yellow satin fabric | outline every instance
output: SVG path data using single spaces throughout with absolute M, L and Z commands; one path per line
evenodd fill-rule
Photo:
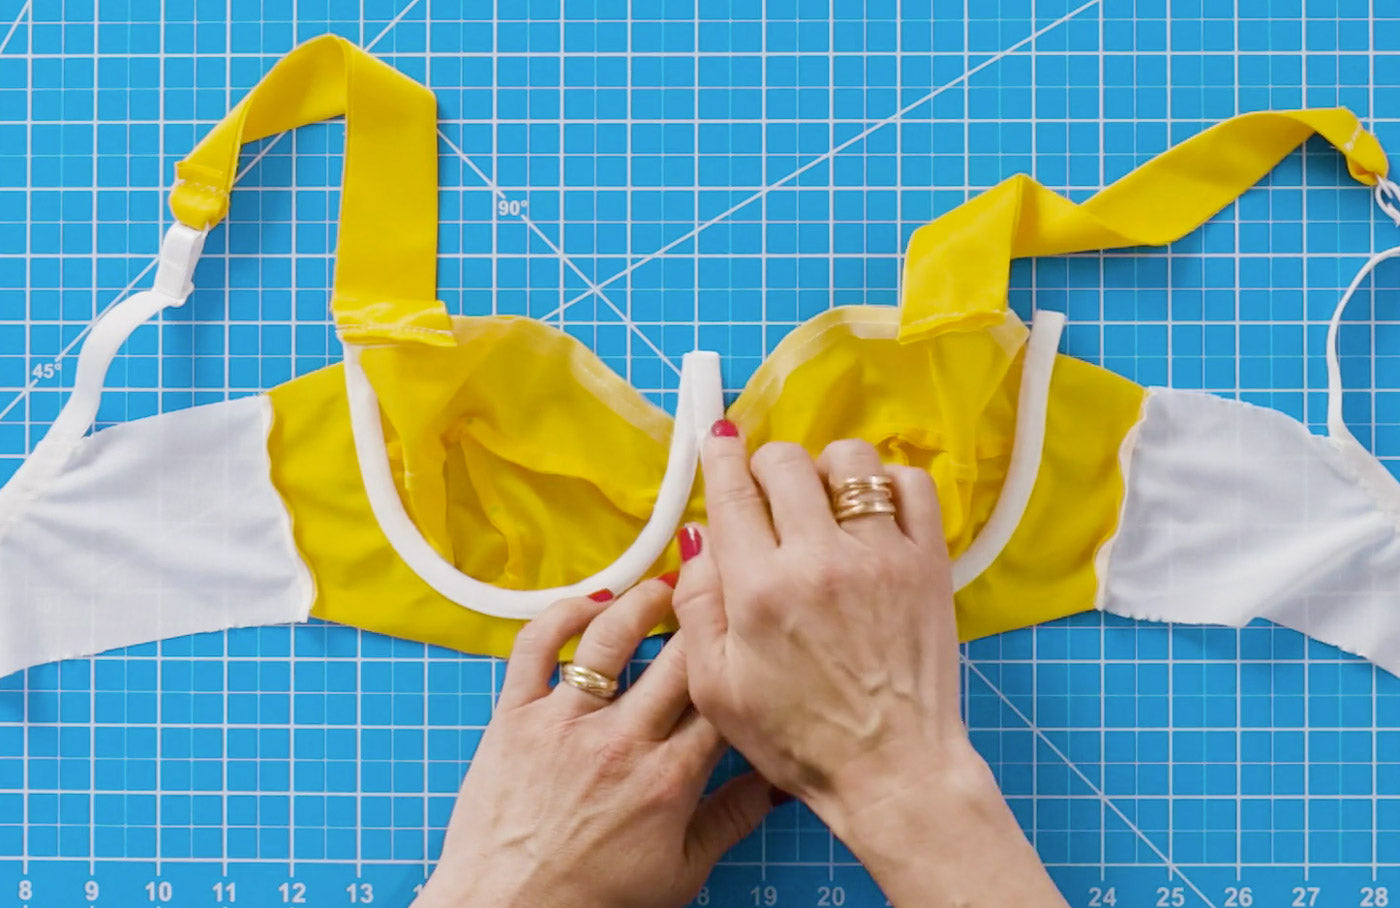
M 411 518 L 439 553 L 467 575 L 502 587 L 524 589 L 567 584 L 607 566 L 633 539 L 649 516 L 666 463 L 672 420 L 574 339 L 542 323 L 508 317 L 447 319 L 432 294 L 423 249 L 436 222 L 422 175 L 437 173 L 425 144 L 434 129 L 425 102 L 408 81 L 336 39 L 325 40 L 285 73 L 281 66 L 190 156 L 181 178 L 230 185 L 239 141 L 343 109 L 348 112 L 347 166 L 334 310 L 345 339 L 389 341 L 362 349 L 361 362 L 380 399 L 393 476 Z M 1082 204 L 1074 204 L 1023 176 L 1006 181 L 914 233 L 907 252 L 902 307 L 843 307 L 824 313 L 794 330 L 761 366 L 728 412 L 755 445 L 774 439 L 797 441 L 814 454 L 834 439 L 859 436 L 876 445 L 886 459 L 925 467 L 938 486 L 950 549 L 960 554 L 987 522 L 1009 467 L 1026 329 L 1006 305 L 1007 274 L 1013 257 L 1175 241 L 1218 212 L 1315 131 L 1339 147 L 1358 181 L 1372 183 L 1387 170 L 1380 147 L 1348 110 L 1246 113 L 1156 157 Z M 271 474 L 290 511 L 296 542 L 316 582 L 315 616 L 471 652 L 505 655 L 521 623 L 476 613 L 436 594 L 401 561 L 373 518 L 354 454 L 342 368 L 338 364 L 272 389 Z M 1100 368 L 1060 355 L 1051 380 L 1043 461 L 1026 513 L 996 563 L 957 595 L 959 631 L 964 640 L 1091 609 L 1096 597 L 1095 557 L 1116 528 L 1124 491 L 1118 453 L 1139 417 L 1145 390 Z M 212 223 L 223 211 L 187 194 L 176 202 L 182 220 Z M 295 106 L 276 107 L 289 84 L 309 81 L 311 89 Z M 405 246 L 365 214 L 378 209 L 382 223 L 410 225 Z M 703 497 L 697 487 L 686 519 L 704 519 Z M 674 546 L 654 568 L 675 566 Z M 423 166 L 405 173 L 406 153 Z M 355 307 L 356 295 L 380 304 Z
M 1222 122 L 1155 157 L 1084 202 L 1077 205 L 1022 174 L 1011 177 L 914 232 L 906 251 L 900 337 L 907 340 L 938 331 L 950 320 L 994 325 L 1005 305 L 1009 262 L 1013 259 L 1143 245 L 1163 245 L 1180 238 L 1229 205 L 1314 133 L 1323 137 L 1345 155 L 1352 177 L 1369 186 L 1388 173 L 1384 150 L 1349 109 L 1335 108 L 1247 113 Z
M 429 90 L 340 37 L 328 35 L 306 42 L 283 58 L 177 167 L 177 184 L 171 193 L 171 210 L 182 223 L 197 230 L 209 230 L 226 216 L 242 144 L 296 127 L 344 114 L 346 119 L 346 159 L 339 225 L 338 252 L 330 307 L 342 339 L 358 343 L 402 342 L 442 346 L 453 342 L 446 309 L 436 297 L 437 183 L 436 99 Z

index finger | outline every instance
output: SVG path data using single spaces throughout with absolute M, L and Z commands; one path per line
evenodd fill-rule
M 701 463 L 704 479 L 708 526 L 711 531 L 707 538 L 712 542 L 721 571 L 769 554 L 778 546 L 766 501 L 750 470 L 747 445 L 736 425 L 725 418 L 713 425 L 710 435 L 701 445 Z

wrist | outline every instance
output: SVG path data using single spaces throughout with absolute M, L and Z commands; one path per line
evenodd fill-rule
M 998 811 L 1009 812 L 988 766 L 965 738 L 949 743 L 932 744 L 916 741 L 902 742 L 867 754 L 841 768 L 820 791 L 804 792 L 803 799 L 853 850 L 861 840 L 877 838 L 894 823 L 918 819 L 928 805 L 937 808 L 931 816 L 949 817 L 950 812 L 975 815 Z
M 871 873 L 894 905 L 959 906 L 978 904 L 1013 904 L 1029 908 L 1063 908 L 1064 902 L 1007 805 L 986 762 L 963 740 L 952 746 L 873 753 L 836 778 L 828 791 L 815 794 L 809 804 Z
M 500 870 L 474 870 L 460 865 L 449 867 L 439 865 L 423 888 L 422 892 L 410 908 L 533 908 L 545 904 L 555 908 L 586 908 L 571 901 L 570 888 L 558 887 L 546 893 L 538 892 L 538 888 L 525 879 L 506 879 Z

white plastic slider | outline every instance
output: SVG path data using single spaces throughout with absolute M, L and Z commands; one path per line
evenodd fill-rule
M 162 242 L 158 260 L 158 267 L 152 290 L 175 301 L 170 305 L 181 306 L 193 290 L 192 276 L 202 252 L 207 233 L 176 222 L 167 232 Z

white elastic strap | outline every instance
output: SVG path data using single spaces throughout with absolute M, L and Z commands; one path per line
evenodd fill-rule
M 661 555 L 673 537 L 689 501 L 698 463 L 700 439 L 724 413 L 722 386 L 718 354 L 701 350 L 684 355 L 677 410 L 667 465 L 651 517 L 632 544 L 608 568 L 568 586 L 536 590 L 506 590 L 467 576 L 446 560 L 424 539 L 405 509 L 392 478 L 377 396 L 359 363 L 359 350 L 347 344 L 343 358 L 354 443 L 371 509 L 390 544 L 413 572 L 440 594 L 465 608 L 502 618 L 531 619 L 556 600 L 605 590 L 623 591 L 637 583 Z
M 1043 455 L 1049 388 L 1059 342 L 1065 322 L 1064 313 L 1041 309 L 1035 313 L 1023 361 L 1015 430 L 1009 468 L 997 501 L 987 522 L 972 543 L 951 565 L 954 590 L 960 590 L 981 575 L 995 560 L 1007 544 L 1022 519 L 1037 478 Z
M 118 303 L 95 321 L 80 351 L 72 392 L 51 427 L 0 492 L 0 535 L 15 518 L 23 502 L 45 487 L 67 462 L 74 448 L 90 429 L 97 413 L 111 361 L 135 329 L 165 308 L 181 306 L 192 290 L 191 278 L 202 251 L 205 234 L 177 222 L 169 229 L 162 241 L 153 289 L 135 293 Z
M 1328 433 L 1335 441 L 1357 443 L 1344 422 L 1342 407 L 1343 389 L 1338 348 L 1338 337 L 1343 315 L 1356 290 L 1380 263 L 1400 255 L 1400 245 L 1372 255 L 1355 276 L 1337 304 L 1330 321 L 1326 343 L 1326 362 L 1328 378 L 1328 402 L 1327 421 Z

